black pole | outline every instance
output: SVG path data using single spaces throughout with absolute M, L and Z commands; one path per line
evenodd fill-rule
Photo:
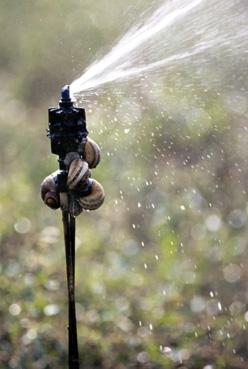
M 68 322 L 69 320 L 68 328 L 68 339 L 69 355 L 68 359 L 69 365 L 69 369 L 79 369 L 79 358 L 77 336 L 76 308 L 75 305 L 75 218 L 70 215 L 68 211 L 62 211 L 62 215 L 64 230 L 65 249 L 66 259 L 67 278 L 68 296 Z

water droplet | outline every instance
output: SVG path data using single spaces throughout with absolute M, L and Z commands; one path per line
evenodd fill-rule
M 45 315 L 48 316 L 52 316 L 57 315 L 60 311 L 60 309 L 58 305 L 56 304 L 50 304 L 46 306 L 45 305 L 44 311 L 43 309 Z
M 209 231 L 214 232 L 218 231 L 220 228 L 222 223 L 220 217 L 218 215 L 214 214 L 209 216 L 208 216 L 205 222 L 206 226 Z
M 21 306 L 19 304 L 15 303 L 13 305 L 12 303 L 9 307 L 9 313 L 14 316 L 18 316 L 21 312 Z
M 16 232 L 21 234 L 25 234 L 29 232 L 31 228 L 31 222 L 28 218 L 24 217 L 22 217 L 15 223 L 14 228 Z
M 238 265 L 234 264 L 228 264 L 223 270 L 224 277 L 226 281 L 230 283 L 234 283 L 238 281 L 240 279 L 241 275 L 241 269 Z
M 194 296 L 192 300 L 190 301 L 190 305 L 192 312 L 196 313 L 200 313 L 201 312 L 205 309 L 206 305 L 205 300 L 200 296 Z

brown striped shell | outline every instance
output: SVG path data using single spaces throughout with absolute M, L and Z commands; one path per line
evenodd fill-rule
M 85 145 L 85 149 L 84 158 L 87 162 L 89 164 L 89 168 L 94 168 L 99 164 L 100 160 L 100 149 L 98 145 L 92 139 L 88 138 L 86 143 Z
M 83 210 L 81 206 L 77 200 L 75 199 L 74 199 L 70 202 L 69 207 L 69 211 L 71 215 L 75 217 L 79 215 L 80 215 L 80 214 Z
M 90 175 L 89 167 L 87 162 L 81 159 L 74 159 L 71 163 L 69 169 L 67 183 L 68 188 L 71 190 L 75 189 L 77 186 L 86 183 Z
M 41 195 L 42 199 L 46 205 L 53 209 L 58 209 L 60 206 L 59 196 L 56 190 L 56 186 L 55 177 L 52 175 L 48 175 L 43 181 L 41 185 Z
M 90 195 L 82 197 L 79 198 L 79 203 L 83 209 L 88 210 L 94 210 L 98 208 L 103 204 L 105 197 L 105 193 L 102 185 L 94 179 L 92 179 L 92 190 Z

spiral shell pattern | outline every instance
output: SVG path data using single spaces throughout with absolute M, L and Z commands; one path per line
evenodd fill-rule
M 89 167 L 87 162 L 81 159 L 76 159 L 71 162 L 69 169 L 67 184 L 68 188 L 71 190 L 75 189 L 79 184 L 86 183 L 90 175 Z
M 84 197 L 80 197 L 79 199 L 79 203 L 83 209 L 88 210 L 95 210 L 100 207 L 103 203 L 105 198 L 105 193 L 103 187 L 99 182 L 94 179 L 92 179 L 92 189 L 90 195 Z
M 55 176 L 51 174 L 44 179 L 41 185 L 41 195 L 42 199 L 46 205 L 53 209 L 58 209 L 60 206 L 59 196 L 56 189 L 56 181 Z
M 85 149 L 84 158 L 87 162 L 89 164 L 89 168 L 94 168 L 99 164 L 100 160 L 100 149 L 98 145 L 92 139 L 88 138 L 86 143 L 85 145 Z

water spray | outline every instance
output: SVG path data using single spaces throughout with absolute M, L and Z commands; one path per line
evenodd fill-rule
M 237 65 L 237 71 L 241 63 L 246 64 L 248 44 L 247 15 L 247 0 L 175 0 L 171 1 L 165 0 L 160 2 L 160 6 L 154 9 L 151 5 L 147 17 L 141 16 L 137 18 L 137 23 L 128 30 L 118 41 L 109 52 L 89 65 L 81 75 L 71 83 L 71 92 L 80 99 L 82 94 L 90 96 L 97 95 L 99 88 L 108 87 L 111 91 L 121 83 L 129 81 L 133 83 L 132 88 L 143 88 L 142 80 L 152 81 L 153 86 L 161 84 L 161 81 L 170 79 L 172 75 L 180 72 L 181 67 L 190 68 L 190 73 L 197 79 L 202 76 L 203 82 L 212 75 L 211 65 L 222 64 L 224 55 L 226 68 L 232 69 L 232 65 Z M 217 83 L 224 82 L 219 74 Z M 216 81 L 212 82 L 216 87 Z
M 95 210 L 101 206 L 105 198 L 104 190 L 101 184 L 91 177 L 91 169 L 95 168 L 100 162 L 100 150 L 98 145 L 88 137 L 88 131 L 86 127 L 86 115 L 84 109 L 75 106 L 70 96 L 70 90 L 69 86 L 64 86 L 61 91 L 61 99 L 58 107 L 49 108 L 49 129 L 47 130 L 51 143 L 51 152 L 59 157 L 59 169 L 45 178 L 41 185 L 41 196 L 45 204 L 53 209 L 61 208 L 63 221 L 67 276 L 68 300 L 68 341 L 69 353 L 68 357 L 69 369 L 79 369 L 79 361 L 75 299 L 75 234 L 76 228 L 75 217 L 85 210 Z

